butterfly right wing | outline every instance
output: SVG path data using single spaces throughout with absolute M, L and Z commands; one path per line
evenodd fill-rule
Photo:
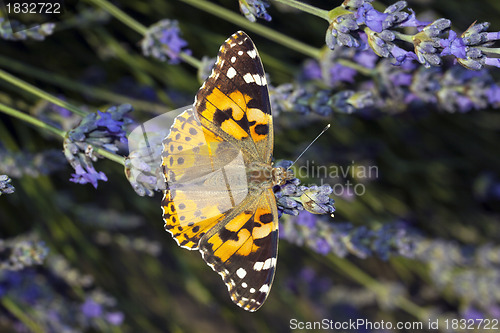
M 270 291 L 274 278 L 278 248 L 278 216 L 275 197 L 272 189 L 268 189 L 263 192 L 248 196 L 242 204 L 226 215 L 220 224 L 208 232 L 200 241 L 199 249 L 203 258 L 212 269 L 220 274 L 227 287 L 233 302 L 248 311 L 256 311 L 262 306 Z
M 215 66 L 210 76 L 198 92 L 194 105 L 203 126 L 220 136 L 226 141 L 242 147 L 245 154 L 249 154 L 253 160 L 267 163 L 271 162 L 273 147 L 273 125 L 266 76 L 258 52 L 250 38 L 244 32 L 239 31 L 226 40 L 220 49 Z

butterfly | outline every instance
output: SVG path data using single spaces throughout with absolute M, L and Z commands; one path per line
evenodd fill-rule
M 273 138 L 273 127 L 270 102 L 264 69 L 254 44 L 248 35 L 239 31 L 226 40 L 220 48 L 215 66 L 210 76 L 198 91 L 193 107 L 176 117 L 164 142 L 161 165 L 166 184 L 162 205 L 165 228 L 181 247 L 191 250 L 199 250 L 205 262 L 215 271 L 220 274 L 234 303 L 246 310 L 253 312 L 260 308 L 268 297 L 275 274 L 278 248 L 278 211 L 272 186 L 283 184 L 292 177 L 291 173 L 283 168 L 272 168 Z

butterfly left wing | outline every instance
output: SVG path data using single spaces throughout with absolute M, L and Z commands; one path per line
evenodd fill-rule
M 227 287 L 233 302 L 246 310 L 253 312 L 260 308 L 268 296 L 274 278 L 278 247 L 278 215 L 273 190 L 269 189 L 258 195 L 249 195 L 245 200 L 252 201 L 246 205 L 241 205 L 225 217 L 222 223 L 210 230 L 200 241 L 199 249 L 203 258 L 212 269 L 220 274 Z
M 163 216 L 166 231 L 172 234 L 179 246 L 192 250 L 196 250 L 200 239 L 207 231 L 221 221 L 227 212 L 231 210 L 247 196 L 248 191 L 244 161 L 240 150 L 203 128 L 198 120 L 198 114 L 189 108 L 176 118 L 167 137 L 163 141 L 162 165 L 164 177 L 167 184 L 162 203 Z

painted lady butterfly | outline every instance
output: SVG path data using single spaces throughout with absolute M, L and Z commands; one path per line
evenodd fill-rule
M 245 33 L 240 31 L 233 35 L 221 46 L 216 64 L 210 76 L 197 93 L 193 108 L 185 111 L 176 118 L 167 137 L 163 140 L 162 166 L 167 186 L 162 203 L 163 217 L 166 229 L 181 247 L 200 251 L 203 258 L 210 267 L 221 275 L 233 301 L 239 306 L 249 311 L 255 311 L 260 308 L 268 296 L 274 278 L 278 246 L 278 215 L 276 201 L 272 188 L 285 182 L 291 175 L 286 169 L 272 167 L 273 135 L 272 117 L 265 73 L 258 53 L 252 41 Z

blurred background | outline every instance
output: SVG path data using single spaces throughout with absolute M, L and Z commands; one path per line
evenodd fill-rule
M 446 110 L 446 101 L 408 102 L 388 96 L 382 108 L 373 108 L 350 113 L 334 110 L 328 114 L 290 109 L 275 111 L 275 159 L 293 160 L 328 122 L 333 125 L 295 165 L 309 171 L 299 177 L 303 184 L 341 184 L 332 196 L 336 209 L 334 218 L 301 212 L 296 218 L 285 214 L 280 220 L 282 235 L 275 281 L 267 302 L 257 313 L 247 313 L 233 304 L 218 274 L 205 264 L 198 253 L 181 249 L 164 229 L 160 208 L 161 194 L 140 197 L 131 187 L 121 165 L 104 158 L 93 164 L 109 178 L 95 189 L 92 185 L 68 182 L 74 172 L 62 154 L 62 140 L 44 130 L 0 113 L 0 173 L 10 176 L 16 192 L 0 196 L 0 332 L 290 332 L 292 319 L 302 322 L 319 321 L 325 318 L 338 322 L 361 319 L 377 322 L 423 322 L 445 319 L 500 318 L 500 208 L 500 114 L 488 104 L 468 112 Z M 102 111 L 112 105 L 130 103 L 135 109 L 128 115 L 138 124 L 165 112 L 190 104 L 202 83 L 198 69 L 186 63 L 170 64 L 142 55 L 140 45 L 141 35 L 109 14 L 97 1 L 78 1 L 57 23 L 53 33 L 44 40 L 0 41 L 0 68 L 17 77 L 88 112 Z M 236 0 L 220 0 L 209 2 L 235 13 L 228 20 L 202 7 L 207 1 L 150 0 L 146 2 L 121 0 L 111 2 L 146 27 L 164 19 L 176 20 L 194 58 L 215 57 L 221 43 L 237 30 L 245 30 L 255 42 L 274 89 L 291 82 L 300 87 L 311 83 L 307 71 L 312 62 L 309 56 L 267 38 L 267 34 L 248 26 Z M 450 18 L 455 32 L 467 29 L 475 20 L 492 22 L 489 31 L 499 31 L 500 2 L 496 1 L 409 0 L 408 4 L 421 19 Z M 257 23 L 323 51 L 328 22 L 274 1 L 267 10 L 273 21 Z M 81 117 L 67 115 L 63 110 L 6 81 L 0 79 L 0 102 L 67 131 L 76 125 Z M 352 80 L 313 83 L 330 93 L 376 89 L 378 79 L 358 73 Z M 320 165 L 336 170 L 376 166 L 377 173 L 367 177 L 357 173 L 333 177 L 311 176 L 313 168 Z M 491 67 L 474 79 L 498 82 L 499 70 Z M 332 9 L 341 1 L 308 1 L 317 8 Z M 362 196 L 345 189 L 347 181 L 362 185 Z M 405 72 L 415 80 L 424 76 L 416 69 Z M 458 84 L 453 88 L 462 91 L 475 87 Z M 393 2 L 377 2 L 375 8 L 383 8 Z M 361 327 L 358 332 L 373 332 L 377 330 Z M 450 62 L 440 72 L 454 67 Z M 41 265 L 30 265 L 38 257 Z M 279 90 L 270 93 L 279 97 Z

